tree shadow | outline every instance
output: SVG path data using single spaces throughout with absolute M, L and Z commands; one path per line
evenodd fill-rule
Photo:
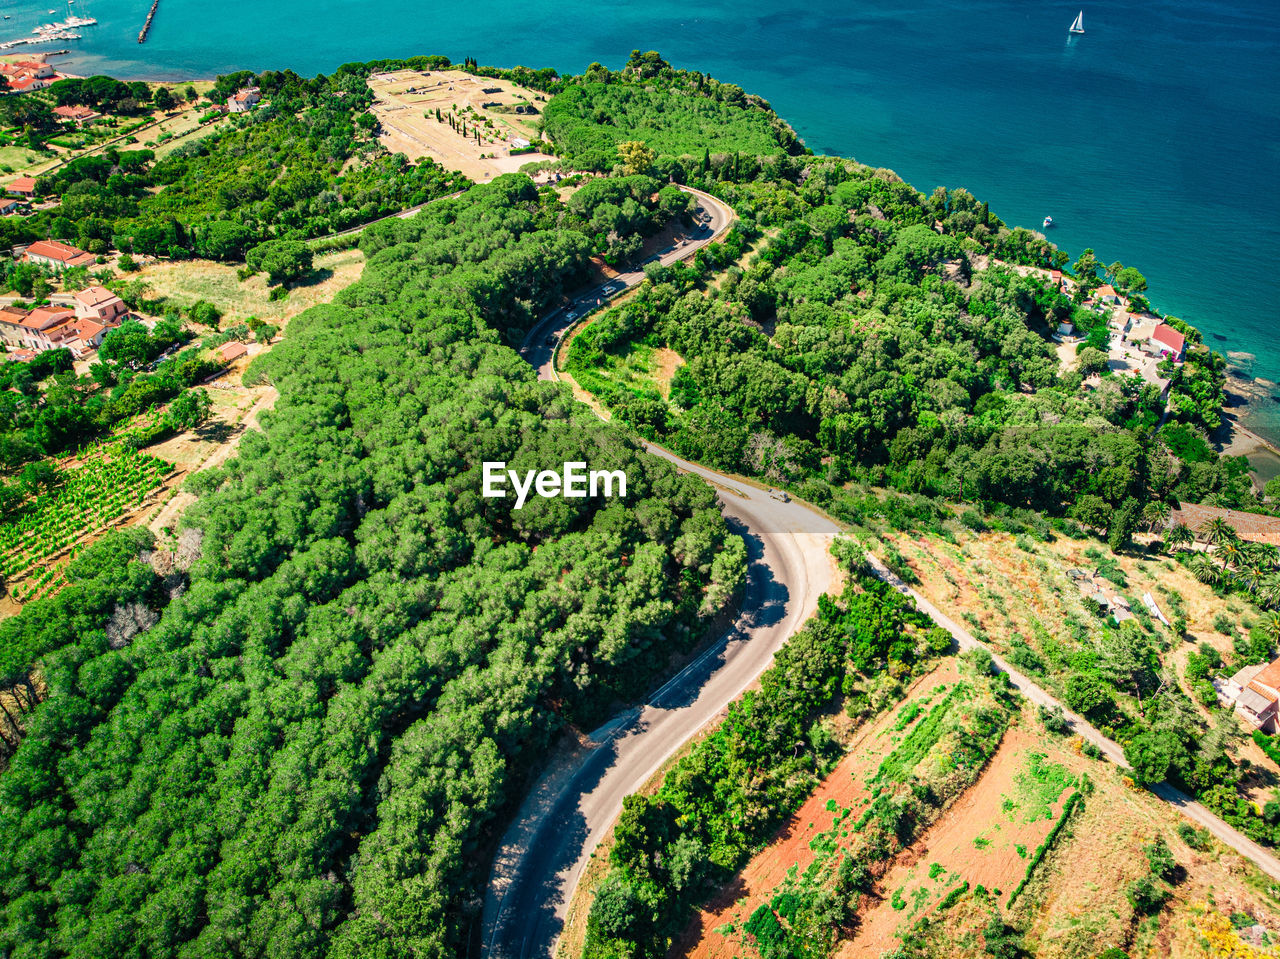
M 311 270 L 303 276 L 289 284 L 290 289 L 302 288 L 314 286 L 318 285 L 330 279 L 334 276 L 334 270 L 325 266 L 324 268 L 315 268 Z

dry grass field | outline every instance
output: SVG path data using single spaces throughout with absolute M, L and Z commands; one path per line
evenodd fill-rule
M 224 323 L 242 322 L 251 316 L 283 328 L 293 316 L 314 305 L 331 301 L 335 294 L 358 279 L 363 268 L 364 258 L 358 249 L 331 252 L 316 256 L 312 282 L 292 288 L 285 299 L 271 301 L 265 276 L 257 275 L 241 282 L 238 278 L 236 266 L 208 261 L 155 262 L 147 265 L 129 279 L 139 279 L 147 284 L 150 296 L 163 296 L 186 308 L 201 298 L 212 303 L 224 314 Z
M 456 169 L 477 182 L 520 169 L 526 163 L 555 158 L 540 153 L 510 154 L 512 139 L 535 141 L 540 137 L 539 120 L 545 97 L 509 81 L 472 76 L 459 70 L 424 71 L 401 70 L 371 75 L 368 82 L 376 98 L 372 111 L 381 123 L 380 142 L 393 153 L 403 153 L 411 159 L 429 157 L 448 169 Z M 437 119 L 437 110 L 442 118 L 453 117 L 480 134 L 464 137 L 444 119 Z M 516 108 L 537 110 L 537 113 L 516 113 Z

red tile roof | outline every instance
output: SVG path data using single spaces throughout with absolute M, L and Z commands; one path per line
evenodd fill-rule
M 6 191 L 26 194 L 35 192 L 36 186 L 36 180 L 31 177 L 20 177 L 6 185 Z
M 75 106 L 59 106 L 54 108 L 53 112 L 58 116 L 69 119 L 87 119 L 101 115 L 86 106 L 78 105 Z
M 222 345 L 219 349 L 220 354 L 225 362 L 229 362 L 241 356 L 247 354 L 247 348 L 242 342 L 234 341 Z
M 54 240 L 46 240 L 33 243 L 27 248 L 27 254 L 45 257 L 62 263 L 66 265 L 86 265 L 94 262 L 93 256 L 73 246 Z
M 1185 336 L 1168 325 L 1161 323 L 1155 327 L 1152 339 L 1162 344 L 1176 354 L 1180 354 L 1185 346 Z
M 1097 289 L 1096 294 L 1098 298 L 1109 296 L 1118 296 L 1115 290 L 1111 285 L 1105 284 Z
M 93 286 L 73 294 L 76 302 L 87 308 L 95 308 L 118 298 L 116 294 L 104 287 L 98 286 Z
M 73 311 L 64 308 L 52 307 L 38 307 L 30 312 L 25 319 L 21 321 L 21 325 L 33 330 L 42 331 L 66 321 L 74 317 Z

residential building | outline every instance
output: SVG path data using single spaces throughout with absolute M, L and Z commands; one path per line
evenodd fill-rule
M 7 347 L 21 347 L 26 345 L 26 329 L 22 324 L 30 311 L 12 306 L 6 306 L 0 309 L 0 337 Z
M 1111 285 L 1105 284 L 1097 289 L 1094 294 L 1095 300 L 1100 303 L 1113 306 L 1120 305 L 1122 301 L 1115 289 Z
M 60 106 L 54 108 L 53 112 L 62 119 L 72 121 L 78 126 L 82 126 L 86 123 L 101 117 L 100 113 L 94 111 L 90 108 L 82 105 Z
M 90 318 L 105 323 L 111 323 L 127 313 L 127 307 L 119 297 L 106 288 L 99 286 L 93 286 L 75 293 L 73 298 L 75 314 L 80 318 Z
M 1221 519 L 1234 529 L 1238 537 L 1245 542 L 1258 542 L 1280 547 L 1280 518 L 1261 514 L 1200 504 L 1180 503 L 1177 509 L 1171 511 L 1166 528 L 1171 529 L 1182 524 L 1195 532 L 1211 520 Z
M 32 309 L 20 323 L 25 331 L 25 345 L 37 350 L 44 350 L 67 346 L 67 340 L 75 337 L 69 326 L 76 316 L 73 311 L 63 308 L 49 306 Z
M 9 197 L 0 198 L 0 215 L 8 216 L 16 213 L 19 207 L 19 203 L 16 199 Z
M 246 355 L 248 351 L 246 346 L 243 342 L 235 341 L 230 341 L 217 349 L 223 361 L 229 363 L 242 356 Z
M 230 113 L 246 113 L 261 101 L 261 94 L 259 88 L 255 87 L 244 88 L 227 99 L 227 106 Z
M 1280 658 L 1269 663 L 1245 667 L 1236 673 L 1220 690 L 1225 696 L 1235 689 L 1240 689 L 1234 700 L 1234 710 L 1254 727 L 1270 733 L 1276 730 L 1277 709 L 1280 704 Z
M 1185 356 L 1185 336 L 1165 323 L 1160 323 L 1155 328 L 1148 342 L 1148 351 L 1170 358 L 1175 362 L 1182 362 Z
M 8 194 L 22 197 L 30 199 L 34 197 L 36 192 L 36 179 L 24 176 L 18 178 L 6 185 L 5 189 Z
M 96 261 L 93 255 L 70 245 L 54 240 L 36 241 L 26 248 L 25 257 L 31 262 L 49 266 L 55 269 L 93 265 Z

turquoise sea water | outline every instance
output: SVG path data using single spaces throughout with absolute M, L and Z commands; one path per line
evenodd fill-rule
M 233 69 L 290 67 L 307 76 L 352 61 L 432 52 L 499 65 L 551 66 L 572 73 L 595 61 L 619 67 L 632 48 L 657 49 L 676 65 L 702 69 L 768 98 L 813 149 L 892 168 L 926 193 L 938 184 L 967 187 L 1008 223 L 1036 227 L 1047 213 L 1059 224 L 1049 237 L 1073 254 L 1091 245 L 1103 261 L 1135 265 L 1149 278 L 1153 303 L 1199 326 L 1214 349 L 1232 353 L 1242 373 L 1280 383 L 1280 17 L 1276 0 L 1114 0 L 1084 8 L 1085 36 L 1066 34 L 1082 1 L 918 0 L 857 5 L 840 0 L 810 2 L 627 0 L 606 4 L 576 0 L 489 0 L 481 3 L 333 0 L 163 0 L 147 44 L 135 40 L 151 0 L 78 0 L 70 10 L 99 18 L 61 63 L 71 72 L 152 78 L 204 77 Z M 8 0 L 0 34 L 19 36 L 69 8 L 54 1 Z M 1247 413 L 1250 426 L 1280 442 L 1280 404 L 1265 397 Z

